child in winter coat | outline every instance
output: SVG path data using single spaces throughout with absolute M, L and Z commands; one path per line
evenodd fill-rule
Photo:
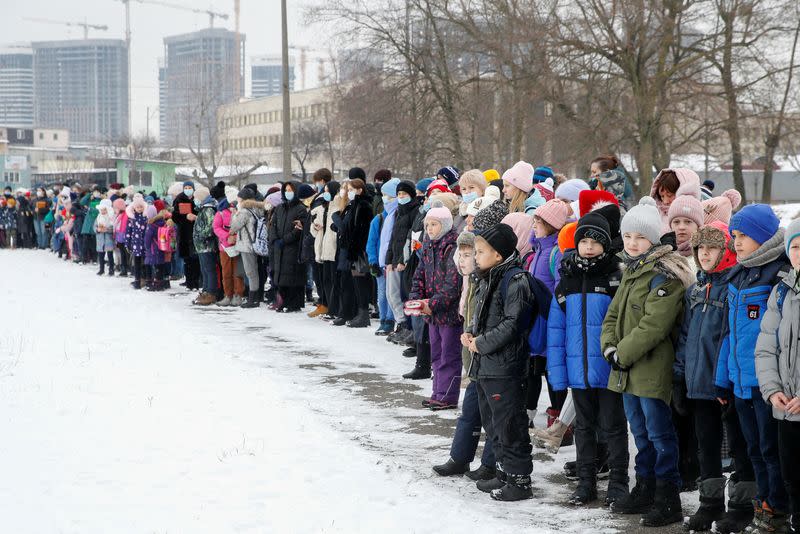
M 480 281 L 476 294 L 475 311 L 470 330 L 462 335 L 462 344 L 469 349 L 473 357 L 469 376 L 478 381 L 476 388 L 481 418 L 487 437 L 492 443 L 497 462 L 495 479 L 477 481 L 478 489 L 490 493 L 494 500 L 513 501 L 532 498 L 530 474 L 532 469 L 530 437 L 528 431 L 528 420 L 525 410 L 525 394 L 529 355 L 527 336 L 535 304 L 529 276 L 521 267 L 516 249 L 516 236 L 508 225 L 501 223 L 484 231 L 475 241 L 475 255 Z
M 217 302 L 217 306 L 241 306 L 245 291 L 243 278 L 236 275 L 237 265 L 239 258 L 238 252 L 233 257 L 226 251 L 235 251 L 236 236 L 230 233 L 231 223 L 233 214 L 230 202 L 235 200 L 235 188 L 232 195 L 219 201 L 213 221 L 213 229 L 218 241 L 221 272 L 224 297 L 221 301 Z
M 651 188 L 650 196 L 655 200 L 662 220 L 662 233 L 670 232 L 669 219 L 669 208 L 675 199 L 682 196 L 690 196 L 700 201 L 700 184 L 699 177 L 694 171 L 684 168 L 677 168 L 673 169 L 665 169 L 661 170 L 653 181 Z
M 435 201 L 433 206 L 425 215 L 425 230 L 429 239 L 425 242 L 422 252 L 422 265 L 414 274 L 409 301 L 422 301 L 422 312 L 428 325 L 433 376 L 432 396 L 422 404 L 434 410 L 457 408 L 460 390 L 461 372 L 461 353 L 459 339 L 462 332 L 462 320 L 458 312 L 461 290 L 461 279 L 453 259 L 456 248 L 456 233 L 452 230 L 453 218 L 451 211 Z
M 778 443 L 781 471 L 787 492 L 791 517 L 790 532 L 800 532 L 800 472 L 797 465 L 797 459 L 800 455 L 800 367 L 797 341 L 800 337 L 800 230 L 800 220 L 796 219 L 787 227 L 784 240 L 786 252 L 793 268 L 786 277 L 772 290 L 760 329 L 756 347 L 756 370 L 761 394 L 764 400 L 772 405 L 772 416 L 778 423 Z M 771 527 L 776 531 L 785 531 L 785 518 L 772 517 Z
M 216 303 L 217 299 L 216 295 L 218 288 L 217 264 L 218 244 L 213 229 L 213 222 L 217 209 L 217 200 L 211 195 L 208 190 L 203 188 L 195 191 L 194 202 L 198 210 L 193 227 L 193 244 L 199 258 L 202 280 L 202 290 L 199 296 L 195 299 L 194 304 L 205 306 Z
M 455 476 L 463 474 L 475 481 L 495 479 L 495 459 L 491 440 L 486 437 L 480 467 L 472 472 L 468 469 L 473 460 L 479 443 L 482 425 L 478 401 L 476 380 L 471 377 L 465 392 L 461 412 L 457 421 L 448 461 L 443 464 L 434 466 L 432 471 L 441 476 Z M 470 331 L 475 309 L 475 292 L 477 280 L 472 276 L 475 270 L 474 251 L 474 243 L 475 235 L 466 231 L 459 234 L 457 241 L 457 255 L 456 259 L 459 273 L 463 280 L 460 314 L 464 320 L 464 331 Z M 467 347 L 462 347 L 461 356 L 464 370 L 468 375 L 473 357 Z
M 779 220 L 768 204 L 753 204 L 745 207 L 731 218 L 730 230 L 734 240 L 738 263 L 732 270 L 728 287 L 728 332 L 720 350 L 716 374 L 717 397 L 722 404 L 734 403 L 755 475 L 757 491 L 754 501 L 754 516 L 750 525 L 757 529 L 761 524 L 778 525 L 786 522 L 787 498 L 780 470 L 778 447 L 778 422 L 772 416 L 771 406 L 761 397 L 755 364 L 755 349 L 763 315 L 767 309 L 768 300 L 771 290 L 790 269 L 785 253 L 783 229 L 779 227 Z
M 125 277 L 128 275 L 128 270 L 129 260 L 128 251 L 125 245 L 128 219 L 125 201 L 121 198 L 117 198 L 112 204 L 115 213 L 114 230 L 116 246 L 119 251 L 120 257 L 120 276 Z
M 561 264 L 561 278 L 555 290 L 548 317 L 547 354 L 548 381 L 556 392 L 571 388 L 576 412 L 575 429 L 578 487 L 569 499 L 570 504 L 581 505 L 597 500 L 598 443 L 597 436 L 601 431 L 606 439 L 610 472 L 606 506 L 628 495 L 628 441 L 627 424 L 622 396 L 617 392 L 607 389 L 611 367 L 603 357 L 601 346 L 601 333 L 604 319 L 619 286 L 622 275 L 621 265 L 612 244 L 614 239 L 609 221 L 599 212 L 591 212 L 582 217 L 578 222 L 575 234 L 576 249 L 567 252 Z
M 161 291 L 169 288 L 169 282 L 168 277 L 169 273 L 170 253 L 162 251 L 159 246 L 159 230 L 168 224 L 174 224 L 169 218 L 169 212 L 163 208 L 160 213 L 154 205 L 148 205 L 144 213 L 147 218 L 147 226 L 144 237 L 145 255 L 144 264 L 150 268 L 149 279 L 147 286 L 148 291 Z
M 114 228 L 115 218 L 113 214 L 113 207 L 111 201 L 107 199 L 102 199 L 98 205 L 98 214 L 94 222 L 95 244 L 99 265 L 99 269 L 96 275 L 103 275 L 105 271 L 105 263 L 107 258 L 109 269 L 108 276 L 114 276 L 114 259 L 113 252 L 115 247 L 114 232 Z
M 128 221 L 126 229 L 126 247 L 130 252 L 133 257 L 133 268 L 134 280 L 130 285 L 135 289 L 140 289 L 145 281 L 144 262 L 145 252 L 145 233 L 147 228 L 148 220 L 144 212 L 147 205 L 142 196 L 138 193 L 127 210 Z
M 533 251 L 533 256 L 528 269 L 532 276 L 541 281 L 552 293 L 559 281 L 560 276 L 558 267 L 562 259 L 562 253 L 558 246 L 558 240 L 559 232 L 566 223 L 569 212 L 568 205 L 562 201 L 553 199 L 536 209 L 533 218 L 534 222 L 533 229 L 530 239 Z M 530 362 L 530 368 L 527 398 L 528 419 L 532 423 L 537 413 L 537 408 L 542 387 L 542 382 L 546 369 L 546 360 L 545 355 L 532 355 Z M 550 401 L 550 405 L 546 410 L 548 418 L 547 427 L 551 426 L 559 416 L 566 397 L 566 391 L 554 392 L 548 380 L 547 384 Z
M 6 248 L 6 228 L 8 225 L 8 214 L 7 201 L 5 196 L 1 196 L 0 199 L 0 248 Z
M 683 520 L 679 491 L 683 483 L 678 468 L 678 444 L 669 403 L 671 399 L 674 350 L 671 336 L 680 316 L 685 289 L 696 280 L 685 259 L 673 251 L 670 245 L 659 245 L 662 232 L 662 220 L 652 197 L 644 197 L 624 217 L 621 224 L 626 264 L 622 280 L 603 323 L 601 342 L 604 356 L 613 369 L 609 376 L 608 389 L 622 393 L 625 411 L 638 451 L 635 462 L 636 483 L 630 495 L 617 500 L 611 506 L 612 511 L 625 514 L 643 514 L 642 524 L 649 527 L 666 525 Z
M 679 415 L 692 414 L 698 443 L 700 478 L 700 508 L 688 519 L 687 528 L 696 531 L 709 531 L 716 520 L 718 531 L 737 532 L 746 526 L 752 518 L 751 498 L 756 494 L 752 466 L 748 458 L 744 440 L 735 413 L 729 412 L 723 417 L 722 407 L 716 399 L 714 376 L 728 313 L 727 304 L 728 285 L 737 256 L 729 247 L 730 239 L 727 226 L 718 221 L 699 228 L 690 241 L 698 267 L 697 282 L 685 291 L 683 324 L 676 346 L 676 358 L 674 366 L 673 405 Z M 729 446 L 735 463 L 735 477 L 730 482 L 728 514 L 725 514 L 725 480 L 722 469 L 723 422 L 727 433 Z M 679 197 L 669 211 L 683 199 L 691 197 Z
M 697 268 L 695 263 L 691 238 L 704 223 L 704 215 L 703 208 L 699 200 L 692 196 L 683 195 L 675 199 L 671 204 L 668 211 L 668 222 L 670 230 L 675 233 L 678 253 L 687 259 L 692 270 L 696 272 Z
M 6 199 L 6 208 L 4 220 L 5 220 L 5 231 L 6 239 L 5 244 L 7 248 L 15 249 L 17 245 L 17 216 L 16 201 L 12 196 Z
M 388 301 L 386 290 L 386 278 L 385 274 L 386 260 L 386 254 L 390 244 L 392 232 L 396 219 L 398 204 L 396 196 L 400 179 L 392 178 L 383 184 L 381 188 L 383 209 L 382 213 L 376 214 L 371 222 L 367 243 L 367 254 L 372 274 L 376 281 L 377 289 L 377 305 L 379 313 L 380 324 L 375 334 L 381 336 L 386 336 L 394 330 L 394 315 Z
M 503 194 L 505 199 L 508 203 L 508 213 L 525 212 L 525 202 L 534 186 L 533 181 L 534 167 L 528 163 L 523 161 L 519 161 L 511 168 L 506 171 L 502 176 L 503 186 Z
M 240 252 L 240 256 L 247 279 L 247 285 L 249 289 L 247 302 L 242 304 L 242 308 L 252 308 L 259 307 L 263 296 L 259 291 L 261 286 L 257 255 L 253 249 L 257 228 L 257 220 L 265 216 L 265 207 L 269 203 L 257 201 L 251 188 L 245 187 L 238 193 L 238 208 L 231 218 L 230 233 L 236 235 L 235 249 Z

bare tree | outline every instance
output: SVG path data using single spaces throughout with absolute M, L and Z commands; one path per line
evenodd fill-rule
M 317 154 L 322 151 L 325 145 L 326 135 L 326 129 L 324 124 L 315 120 L 303 120 L 295 123 L 293 130 L 292 141 L 292 154 L 300 167 L 302 176 L 302 182 L 307 182 L 307 174 L 306 163 L 309 157 L 313 158 Z

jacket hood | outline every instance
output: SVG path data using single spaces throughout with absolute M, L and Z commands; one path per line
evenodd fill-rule
M 732 245 L 733 245 L 727 226 L 718 220 L 700 228 L 692 237 L 690 241 L 694 260 L 699 270 L 700 268 L 700 262 L 698 256 L 698 248 L 702 244 L 714 247 L 721 248 L 723 252 L 712 272 L 715 273 L 723 271 L 732 267 L 737 264 L 737 257 Z
M 676 168 L 672 169 L 668 168 L 660 171 L 653 181 L 651 188 L 650 196 L 656 200 L 660 210 L 663 211 L 662 207 L 666 207 L 668 212 L 668 206 L 664 206 L 660 199 L 658 192 L 664 173 L 670 171 L 674 172 L 680 184 L 675 194 L 675 197 L 686 195 L 700 199 L 700 183 L 699 176 L 694 171 L 684 168 Z
M 162 211 L 154 216 L 154 217 L 148 219 L 148 224 L 155 224 L 160 221 L 164 221 L 165 219 L 165 213 Z
M 779 228 L 775 235 L 765 242 L 754 252 L 748 257 L 739 261 L 739 264 L 746 268 L 757 267 L 767 264 L 785 255 L 784 248 L 784 228 Z
M 281 187 L 281 199 L 285 202 L 289 204 L 294 204 L 300 202 L 299 196 L 299 192 L 300 182 L 295 180 L 294 180 L 283 183 Z M 286 199 L 286 189 L 290 184 L 294 193 L 294 197 L 291 202 Z
M 328 181 L 327 187 L 332 199 L 334 199 L 338 193 L 340 189 L 341 185 L 339 182 L 334 181 L 330 181 L 329 183 Z
M 258 201 L 254 199 L 248 199 L 240 201 L 239 205 L 241 209 L 264 209 L 264 202 Z
M 647 264 L 653 264 L 653 269 L 670 278 L 679 280 L 686 289 L 696 282 L 696 275 L 691 269 L 686 258 L 675 252 L 671 246 L 667 245 L 659 245 L 652 248 L 644 257 L 637 260 L 633 264 L 629 269 L 637 270 L 641 267 Z

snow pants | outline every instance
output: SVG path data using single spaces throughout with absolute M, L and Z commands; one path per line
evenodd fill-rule
M 433 371 L 433 385 L 431 399 L 450 404 L 457 404 L 459 398 L 462 366 L 460 337 L 462 330 L 462 326 L 437 325 L 428 323 L 429 333 L 432 371 Z
M 525 407 L 526 399 L 527 378 L 479 378 L 477 385 L 478 399 L 481 419 L 487 436 L 486 440 L 491 440 L 498 469 L 510 475 L 529 475 L 532 471 L 531 445 L 528 427 L 528 418 Z

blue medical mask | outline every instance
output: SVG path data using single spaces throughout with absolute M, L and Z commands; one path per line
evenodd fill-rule
M 426 203 L 421 207 L 421 211 L 424 213 L 427 213 L 430 209 L 430 205 Z
M 291 201 L 293 200 L 295 195 L 294 192 L 290 191 L 286 191 L 285 193 L 285 197 L 287 201 Z
M 462 195 L 462 200 L 465 204 L 469 204 L 478 198 L 478 193 L 476 192 L 472 192 Z
M 330 193 L 328 192 L 324 192 L 322 196 L 322 197 L 326 202 L 330 202 L 332 199 L 332 197 Z
M 189 188 L 185 188 L 183 191 L 186 196 L 191 198 L 192 197 L 194 193 L 194 189 Z
M 318 192 L 322 192 L 324 188 L 324 184 L 320 182 L 316 184 L 316 189 L 317 187 Z
M 410 203 L 412 199 L 410 196 L 407 196 L 403 197 L 398 197 L 397 201 L 399 205 L 404 205 Z
M 352 201 L 353 200 L 355 199 L 356 195 L 355 191 L 349 191 L 348 194 L 348 199 Z

